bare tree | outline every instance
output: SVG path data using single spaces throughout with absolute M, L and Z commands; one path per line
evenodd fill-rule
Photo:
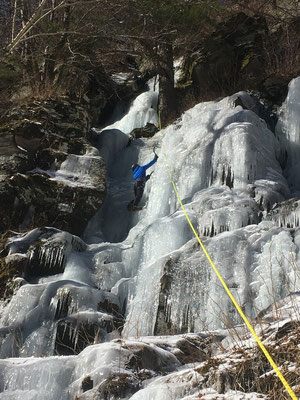
M 12 34 L 12 39 L 7 48 L 10 53 L 30 31 L 36 25 L 44 18 L 50 13 L 53 13 L 53 9 L 49 10 L 49 9 L 44 10 L 44 7 L 47 1 L 48 0 L 41 0 L 37 7 L 33 11 L 29 17 L 29 9 L 30 9 L 28 0 L 19 0 L 21 3 L 19 10 L 20 10 L 21 19 L 22 27 L 16 36 Z M 15 31 L 15 20 L 17 8 L 17 0 L 15 0 L 15 9 L 13 23 L 13 31 Z M 64 5 L 65 0 L 61 0 L 60 7 Z
M 28 82 L 44 89 L 47 84 L 60 83 L 66 85 L 70 82 L 74 87 L 74 77 L 81 78 L 80 70 L 85 69 L 85 77 L 97 64 L 111 65 L 118 56 L 131 52 L 151 61 L 154 73 L 160 76 L 160 114 L 163 127 L 177 116 L 176 93 L 174 87 L 173 52 L 183 51 L 194 46 L 199 40 L 199 36 L 211 29 L 219 18 L 220 8 L 218 0 L 175 0 L 171 2 L 166 0 L 120 0 L 113 2 L 106 0 L 11 0 L 9 23 L 11 35 L 6 49 L 9 54 L 19 55 L 25 70 Z

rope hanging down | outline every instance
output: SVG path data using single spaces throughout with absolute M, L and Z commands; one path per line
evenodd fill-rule
M 203 251 L 210 264 L 214 270 L 217 276 L 231 300 L 253 336 L 259 346 L 279 378 L 290 396 L 294 400 L 298 400 L 295 394 L 287 382 L 274 361 L 264 345 L 256 333 L 254 329 L 232 294 L 212 260 L 202 242 L 199 237 L 187 213 L 179 195 L 177 188 L 173 179 L 171 171 L 169 166 L 167 157 L 164 145 L 162 145 L 164 155 L 166 164 L 171 182 L 181 207 L 188 222 Z M 159 127 L 161 130 L 160 117 L 159 119 Z

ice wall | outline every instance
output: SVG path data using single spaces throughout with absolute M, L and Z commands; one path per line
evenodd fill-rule
M 287 178 L 294 196 L 298 198 L 300 191 L 300 185 L 299 172 L 300 166 L 299 162 L 300 156 L 300 100 L 299 96 L 300 84 L 300 79 L 299 77 L 290 81 L 288 95 L 282 107 L 279 121 L 276 128 L 276 133 L 283 145 L 285 153 L 285 175 Z
M 264 246 L 253 247 L 252 241 L 265 238 L 265 230 L 270 231 L 274 228 L 276 232 L 269 235 L 268 240 L 276 242 L 280 232 L 274 225 L 258 225 L 273 205 L 289 198 L 290 192 L 277 158 L 279 142 L 265 124 L 253 111 L 233 106 L 236 95 L 217 102 L 202 103 L 187 112 L 175 123 L 142 144 L 150 156 L 152 146 L 160 147 L 160 155 L 144 197 L 145 209 L 133 218 L 135 224 L 124 243 L 133 243 L 133 247 L 123 252 L 123 264 L 128 277 L 134 276 L 134 284 L 128 285 L 128 314 L 124 335 L 148 334 L 166 329 L 177 331 L 198 330 L 223 326 L 231 319 L 231 323 L 237 323 L 239 319 L 229 300 L 194 241 L 192 233 L 173 190 L 168 173 L 169 167 L 181 198 L 192 221 L 204 240 L 225 279 L 250 317 L 257 315 L 257 311 L 271 304 L 277 298 L 298 287 L 295 268 L 282 264 L 278 260 L 293 258 L 296 254 L 291 234 L 286 236 L 287 250 L 282 250 L 277 246 L 277 256 L 268 261 Z M 159 313 L 163 313 L 168 323 L 159 328 Z M 251 106 L 251 98 L 245 93 L 237 93 L 241 97 Z M 145 150 L 139 153 L 142 162 L 146 162 Z M 273 278 L 277 282 L 282 281 L 281 275 L 285 275 L 284 283 L 274 285 Z M 266 278 L 273 268 L 272 278 Z M 255 232 L 250 228 L 255 223 Z M 267 260 L 271 266 L 267 271 Z
M 111 249 L 108 262 L 98 262 L 102 255 L 95 256 L 99 280 L 105 281 L 105 290 L 111 286 L 120 297 L 121 304 L 126 304 L 127 318 L 123 335 L 132 335 L 179 332 L 209 329 L 239 323 L 239 317 L 196 242 L 175 195 L 169 176 L 171 172 L 181 198 L 190 217 L 227 283 L 249 317 L 253 317 L 277 299 L 298 288 L 297 258 L 297 248 L 294 243 L 296 235 L 278 227 L 276 222 L 261 223 L 272 208 L 290 197 L 290 190 L 279 162 L 280 142 L 257 115 L 255 104 L 247 93 L 240 92 L 221 101 L 201 103 L 184 113 L 180 119 L 150 139 L 134 141 L 128 148 L 123 138 L 117 141 L 115 131 L 105 131 L 110 140 L 119 144 L 117 156 L 109 158 L 111 167 L 108 173 L 112 178 L 109 199 L 101 213 L 101 239 L 105 241 L 124 237 L 121 254 Z M 157 163 L 152 167 L 153 175 L 147 184 L 142 202 L 146 206 L 142 212 L 128 215 L 125 208 L 132 186 L 130 166 L 133 162 L 146 163 L 152 158 L 154 146 L 159 155 Z M 136 116 L 140 106 L 134 103 L 127 116 L 122 119 L 122 129 L 128 133 L 132 127 L 140 126 Z M 234 105 L 237 98 L 241 99 L 244 107 Z M 149 106 L 149 98 L 152 94 L 147 94 L 145 111 Z M 106 270 L 113 278 L 108 281 Z M 121 228 L 123 235 L 117 235 Z M 279 244 L 284 240 L 284 246 Z
M 122 332 L 123 338 L 130 336 L 183 333 L 230 327 L 240 322 L 238 315 L 206 259 L 193 234 L 176 197 L 169 176 L 171 172 L 186 211 L 223 278 L 248 317 L 253 318 L 277 299 L 299 290 L 299 249 L 300 245 L 298 203 L 290 197 L 297 195 L 297 157 L 299 100 L 298 79 L 291 82 L 289 93 L 275 137 L 256 113 L 255 105 L 248 94 L 241 92 L 220 101 L 201 103 L 184 113 L 182 117 L 150 139 L 137 139 L 128 146 L 128 135 L 132 129 L 142 126 L 148 122 L 157 123 L 157 94 L 150 91 L 138 97 L 131 106 L 127 115 L 115 123 L 98 132 L 97 150 L 88 155 L 66 160 L 55 179 L 70 177 L 84 185 L 91 184 L 88 171 L 96 172 L 93 163 L 94 158 L 107 164 L 108 194 L 104 206 L 90 223 L 85 233 L 85 242 L 75 247 L 67 246 L 61 273 L 29 283 L 25 281 L 8 305 L 2 304 L 0 321 L 1 357 L 14 356 L 21 358 L 0 361 L 0 391 L 6 399 L 71 399 L 81 393 L 81 399 L 90 399 L 82 391 L 82 382 L 88 375 L 96 387 L 113 372 L 120 374 L 128 365 L 132 352 L 118 341 L 88 346 L 84 351 L 78 346 L 80 325 L 98 327 L 99 341 L 109 340 L 117 335 L 112 325 L 119 323 L 115 315 L 99 308 L 106 302 L 118 307 L 119 314 L 125 313 L 126 321 Z M 153 173 L 146 186 L 142 202 L 144 210 L 130 214 L 125 207 L 133 197 L 131 164 L 136 163 L 145 164 L 153 158 L 153 147 L 159 155 L 158 162 L 148 171 Z M 56 334 L 69 335 L 67 343 L 77 346 L 78 356 L 53 357 Z M 22 253 L 20 243 L 38 241 L 40 232 L 33 231 L 23 238 L 15 238 L 10 244 L 10 258 Z M 154 351 L 162 367 L 177 368 L 178 364 L 174 356 L 155 347 Z M 135 350 L 146 345 L 134 342 Z M 245 107 L 235 105 L 237 97 Z M 282 155 L 287 154 L 285 171 Z

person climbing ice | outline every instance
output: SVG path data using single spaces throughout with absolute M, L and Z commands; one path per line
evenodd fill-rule
M 157 161 L 158 157 L 154 150 L 154 156 L 153 160 L 148 163 L 148 164 L 141 166 L 138 164 L 133 164 L 132 166 L 134 185 L 134 189 L 135 199 L 130 202 L 127 207 L 129 211 L 137 211 L 142 209 L 142 207 L 138 206 L 139 203 L 143 195 L 145 184 L 149 178 L 150 180 L 151 175 L 146 175 L 146 170 L 150 167 Z

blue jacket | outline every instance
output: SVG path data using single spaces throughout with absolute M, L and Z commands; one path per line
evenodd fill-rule
M 142 166 L 137 166 L 133 171 L 133 178 L 134 180 L 141 179 L 146 179 L 146 170 L 154 164 L 157 160 L 156 156 L 154 159 L 147 164 Z

